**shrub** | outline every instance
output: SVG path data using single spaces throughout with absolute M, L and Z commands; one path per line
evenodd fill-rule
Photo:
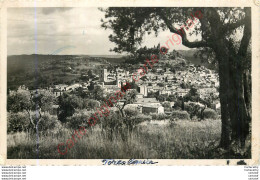
M 166 111 L 171 111 L 172 108 L 170 102 L 165 102 L 161 105 L 163 106 L 165 111 L 168 110 Z
M 20 132 L 30 130 L 31 132 L 35 132 L 35 128 L 30 122 L 30 118 L 26 112 L 24 110 L 23 112 L 13 113 L 8 113 L 8 123 L 7 128 L 8 132 Z M 39 123 L 38 126 L 38 131 L 43 133 L 44 134 L 50 131 L 59 131 L 60 127 L 61 129 L 61 124 L 59 120 L 58 121 L 57 116 L 53 116 L 46 112 L 44 113 L 43 113 Z M 34 114 L 30 117 L 32 118 L 35 125 L 39 118 L 37 118 L 36 114 Z
M 164 120 L 169 118 L 170 117 L 165 114 L 152 114 L 152 119 L 157 120 Z
M 158 120 L 163 120 L 168 118 L 169 117 L 165 114 L 158 114 L 157 119 Z
M 44 116 L 43 114 L 42 119 L 39 124 L 38 130 L 41 132 L 46 132 L 50 130 L 59 131 L 59 130 L 61 127 L 61 123 L 58 119 L 57 116 L 50 115 L 49 113 L 44 113 Z
M 107 137 L 112 141 L 114 137 L 113 138 L 113 134 L 120 135 L 120 137 L 124 140 L 125 140 L 127 136 L 127 132 L 126 129 L 128 125 L 128 122 L 131 126 L 131 119 L 127 118 L 123 118 L 119 112 L 113 111 L 111 111 L 109 115 L 106 117 L 105 115 L 102 119 L 101 117 L 100 120 L 102 132 L 106 132 L 107 133 Z
M 117 112 L 115 111 L 111 111 L 109 115 L 106 117 L 107 116 L 103 116 L 103 118 L 99 118 L 101 119 L 97 122 L 100 122 L 102 126 L 102 128 L 107 130 L 112 131 L 117 130 L 123 128 L 123 119 L 121 115 Z
M 65 124 L 69 127 L 68 128 L 74 129 L 78 129 L 81 126 L 88 126 L 88 119 L 92 116 L 93 112 L 92 111 L 80 110 L 76 110 L 76 112 L 71 116 L 67 118 L 67 123 Z
M 58 103 L 59 107 L 58 112 L 58 119 L 62 122 L 67 122 L 67 118 L 73 115 L 78 107 L 79 110 L 80 108 L 81 110 L 83 106 L 83 102 L 82 98 L 78 97 L 79 96 L 69 94 L 67 93 L 63 93 L 62 95 L 58 97 Z
M 130 131 L 128 132 L 132 132 L 135 127 L 140 123 L 142 122 L 151 120 L 151 116 L 142 114 L 138 114 L 138 115 L 132 117 L 128 119 L 125 119 L 127 120 L 123 123 L 127 126 L 125 127 Z
M 171 117 L 171 119 L 190 119 L 190 116 L 188 112 L 186 111 L 173 111 Z
M 89 99 L 87 103 L 87 104 L 90 109 L 94 109 L 99 107 L 100 105 L 100 104 L 97 100 Z
M 157 114 L 152 114 L 152 119 L 157 119 Z
M 204 118 L 207 119 L 217 119 L 218 115 L 217 115 L 216 111 L 215 111 L 212 109 L 208 108 L 204 110 Z
M 131 108 L 128 108 L 124 110 L 127 117 L 128 116 L 130 117 L 135 116 L 139 114 L 139 111 L 135 109 Z
M 133 117 L 134 120 L 135 118 L 136 124 L 140 123 L 144 121 L 148 121 L 152 120 L 151 116 L 142 114 L 139 114 Z
M 29 128 L 29 124 L 30 124 L 29 118 L 26 112 L 24 110 L 23 112 L 13 113 L 8 113 L 8 117 L 7 130 L 9 132 L 18 132 L 25 131 Z

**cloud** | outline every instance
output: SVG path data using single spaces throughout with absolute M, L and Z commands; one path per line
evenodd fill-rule
M 83 8 L 52 8 L 48 7 L 46 8 L 8 8 L 8 12 L 7 17 L 8 17 L 7 44 L 8 55 L 15 54 L 31 54 L 36 53 L 47 54 L 63 47 L 68 47 L 72 46 L 77 48 L 72 48 L 66 49 L 58 54 L 102 54 L 116 54 L 113 52 L 108 51 L 116 45 L 108 40 L 108 36 L 113 32 L 110 30 L 101 28 L 101 18 L 104 18 L 104 13 L 99 10 L 95 7 Z M 161 42 L 161 44 L 168 40 L 167 36 L 170 36 L 171 32 L 163 32 L 158 37 L 150 36 L 145 37 L 144 45 L 151 47 Z M 181 44 L 178 48 L 184 47 Z
M 81 54 L 110 54 L 109 49 L 114 46 L 108 39 L 108 36 L 110 32 L 100 28 L 100 19 L 105 15 L 96 8 L 24 8 L 10 8 L 8 11 L 8 54 L 30 54 L 35 53 L 35 46 L 37 43 L 37 53 L 47 54 L 65 46 L 73 46 L 78 47 L 64 50 L 60 54 L 64 53 Z
M 42 8 L 42 13 L 46 15 L 47 15 L 58 12 L 62 12 L 67 11 L 71 9 L 74 9 L 72 8 L 64 7 L 62 8 L 50 7 L 48 8 Z

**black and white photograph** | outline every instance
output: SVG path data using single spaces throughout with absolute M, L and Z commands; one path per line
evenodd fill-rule
M 6 92 L 7 136 L 7 159 L 99 159 L 100 165 L 151 164 L 160 165 L 159 160 L 196 159 L 200 160 L 213 159 L 240 159 L 239 163 L 245 163 L 243 159 L 252 159 L 252 17 L 251 7 L 143 7 L 102 7 L 7 7 L 7 88 Z

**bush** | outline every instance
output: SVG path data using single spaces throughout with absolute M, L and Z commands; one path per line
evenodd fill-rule
M 99 107 L 100 105 L 100 104 L 97 100 L 89 99 L 87 103 L 87 107 L 94 110 L 94 109 Z
M 110 114 L 107 116 L 103 116 L 103 118 L 99 118 L 101 119 L 97 122 L 100 122 L 103 129 L 105 129 L 111 131 L 117 130 L 123 128 L 123 119 L 122 117 L 118 112 L 114 111 L 110 111 Z
M 71 116 L 67 118 L 67 123 L 65 124 L 69 127 L 67 128 L 75 129 L 79 129 L 80 126 L 88 126 L 88 120 L 91 116 L 92 117 L 93 112 L 92 111 L 80 110 L 76 110 L 76 112 Z
M 132 108 L 128 108 L 124 110 L 126 115 L 126 116 L 130 117 L 135 116 L 139 114 L 140 114 L 138 110 Z
M 158 120 L 164 120 L 168 118 L 170 118 L 165 114 L 158 114 L 157 119 Z
M 139 114 L 133 117 L 134 120 L 135 118 L 136 124 L 140 123 L 144 121 L 148 121 L 152 120 L 151 116 L 142 114 Z
M 188 112 L 186 111 L 173 111 L 171 117 L 171 119 L 183 119 L 181 120 L 186 119 L 188 119 L 186 120 L 190 119 L 190 116 Z
M 124 123 L 129 132 L 132 132 L 133 130 L 138 124 L 142 122 L 151 120 L 151 116 L 142 114 L 138 114 L 138 115 L 132 117 L 128 119 L 124 119 L 126 120 Z
M 207 108 L 206 110 L 205 108 L 203 115 L 204 113 L 204 118 L 207 119 L 217 119 L 218 115 L 217 115 L 216 111 L 212 110 L 214 109 Z
M 152 114 L 152 119 L 155 120 L 164 120 L 169 118 L 170 117 L 165 114 Z
M 61 127 L 61 123 L 58 119 L 57 116 L 50 115 L 49 113 L 44 113 L 43 117 L 42 115 L 42 120 L 40 121 L 38 129 L 41 132 L 45 132 L 43 133 L 50 131 L 57 131 L 57 132 L 59 131 Z
M 163 106 L 165 111 L 171 111 L 172 109 L 170 102 L 165 102 L 161 105 Z
M 31 132 L 35 132 L 35 128 L 30 122 L 30 118 L 26 112 L 24 110 L 23 112 L 13 113 L 8 113 L 8 123 L 7 128 L 8 132 L 20 132 L 30 130 Z M 43 133 L 44 134 L 50 131 L 59 131 L 61 127 L 61 123 L 60 122 L 57 118 L 57 116 L 53 116 L 46 112 L 42 115 L 42 116 L 38 125 L 38 131 Z M 39 118 L 37 118 L 36 114 L 34 114 L 30 117 L 32 118 L 35 125 Z
M 8 133 L 11 132 L 17 132 L 26 131 L 29 127 L 30 123 L 29 118 L 26 112 L 24 110 L 23 112 L 13 113 L 8 113 L 8 118 L 7 129 Z

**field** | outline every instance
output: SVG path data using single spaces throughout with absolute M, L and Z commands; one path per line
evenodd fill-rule
M 132 133 L 127 135 L 125 139 L 113 132 L 112 140 L 105 131 L 102 132 L 98 124 L 92 128 L 94 129 L 88 129 L 86 135 L 73 145 L 66 155 L 60 155 L 57 150 L 57 145 L 60 143 L 66 143 L 67 139 L 71 138 L 72 130 L 62 129 L 60 134 L 50 134 L 46 136 L 39 136 L 39 148 L 37 154 L 36 144 L 37 140 L 36 136 L 30 136 L 24 132 L 20 133 L 8 134 L 8 156 L 7 154 L 8 159 L 55 159 L 59 158 L 72 159 L 94 159 L 117 158 L 122 159 L 135 158 L 144 159 L 148 158 L 153 159 L 208 159 L 217 158 L 214 150 L 217 146 L 220 140 L 221 130 L 221 120 L 192 121 L 180 120 L 171 124 L 167 121 L 144 122 L 136 127 Z

